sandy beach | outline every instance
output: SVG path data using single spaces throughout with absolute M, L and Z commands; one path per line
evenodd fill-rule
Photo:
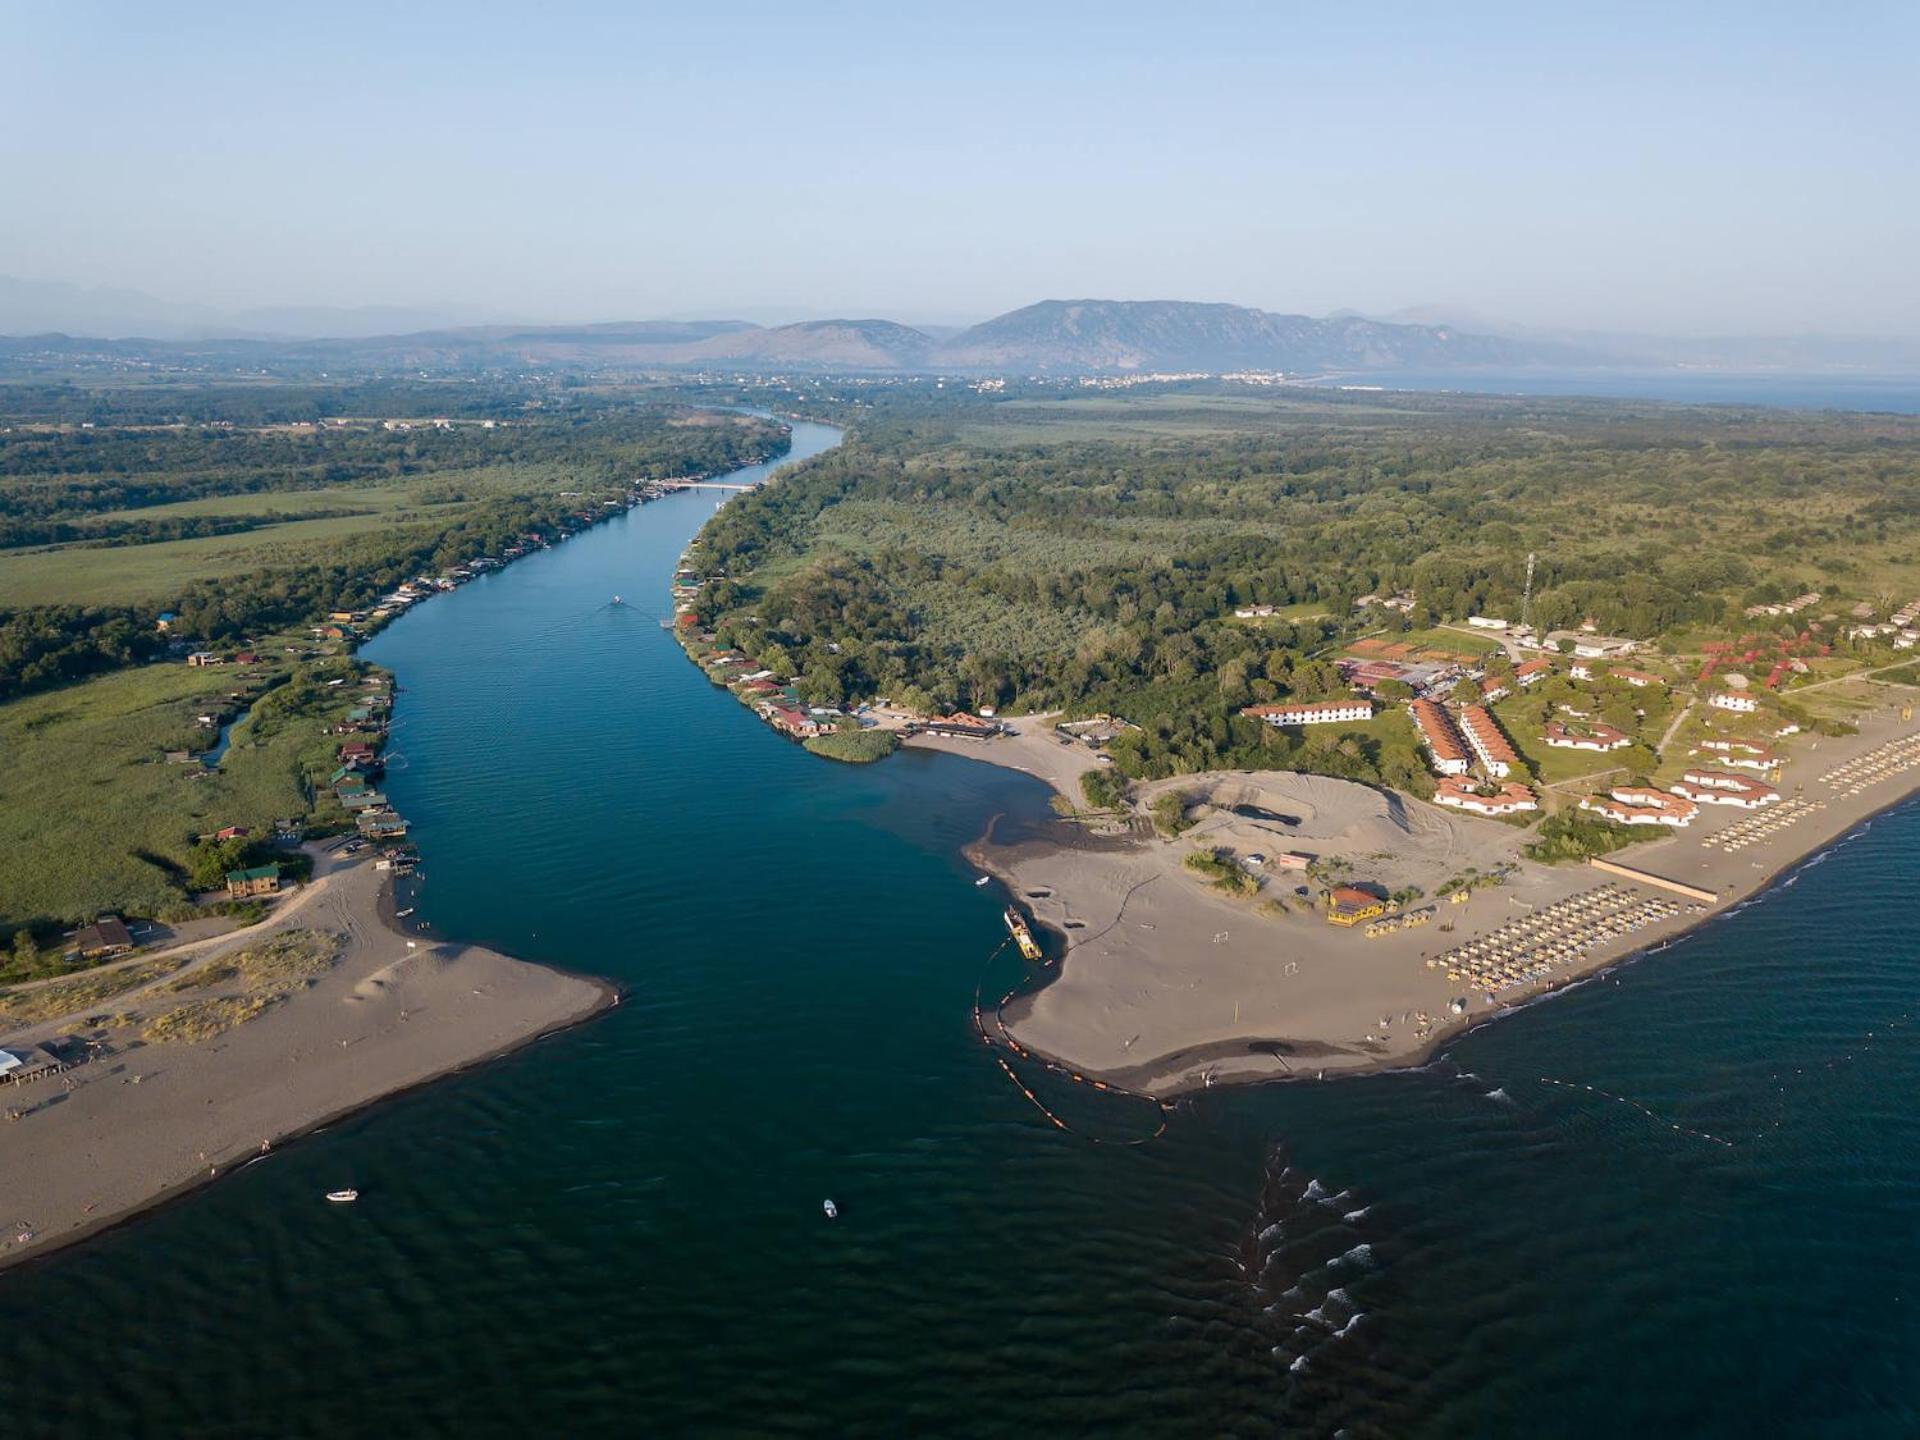
M 1054 936 L 1049 950 L 1063 956 L 1050 980 L 985 1015 L 991 1033 L 1109 1084 L 1160 1097 L 1211 1084 L 1357 1073 L 1418 1063 L 1454 1035 L 1703 925 L 1870 816 L 1920 789 L 1920 727 L 1886 706 L 1862 717 L 1856 737 L 1799 737 L 1782 783 L 1783 803 L 1755 812 L 1706 806 L 1692 825 L 1611 854 L 1609 861 L 1711 894 L 1705 899 L 1585 865 L 1545 866 L 1520 858 L 1527 831 L 1339 780 L 1284 773 L 1194 775 L 1141 787 L 1138 804 L 1171 787 L 1193 798 L 1196 827 L 1178 838 L 1088 836 L 1063 823 L 1054 838 L 1001 846 L 988 840 L 970 850 Z M 1182 864 L 1188 853 L 1216 845 L 1243 857 L 1295 851 L 1331 860 L 1353 879 L 1424 893 L 1404 908 L 1431 911 L 1425 923 L 1368 938 L 1365 924 L 1335 928 L 1299 890 L 1308 876 L 1261 866 L 1262 890 L 1251 900 L 1224 895 Z M 1044 749 L 1030 736 L 1021 744 L 958 742 L 955 752 L 1039 774 Z M 1457 904 L 1436 895 L 1443 883 L 1504 868 L 1502 882 L 1469 884 L 1471 899 Z M 1488 977 L 1503 966 L 1513 982 Z
M 273 1146 L 365 1105 L 507 1051 L 593 1015 L 618 1000 L 610 986 L 475 947 L 407 939 L 383 916 L 389 886 L 370 856 L 337 861 L 317 852 L 316 876 L 257 926 L 50 983 L 60 988 L 90 982 L 90 991 L 28 987 L 0 1002 L 0 1047 L 21 1051 L 52 1039 L 83 1064 L 0 1090 L 9 1119 L 0 1125 L 0 1266 L 44 1254 L 226 1171 Z
M 903 741 L 906 746 L 978 759 L 1034 776 L 1078 805 L 1084 803 L 1079 776 L 1104 765 L 1096 751 L 1058 735 L 1054 729 L 1057 713 L 1000 719 L 1006 733 L 988 740 L 983 740 L 918 733 Z

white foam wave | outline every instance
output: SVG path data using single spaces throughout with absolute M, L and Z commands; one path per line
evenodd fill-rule
M 1506 1103 L 1512 1103 L 1511 1098 L 1504 1088 L 1500 1087 L 1485 1093 L 1485 1098 Z
M 1366 1217 L 1372 1206 L 1365 1206 L 1358 1209 L 1346 1212 L 1342 1217 L 1345 1222 L 1350 1224 L 1355 1223 Z
M 1291 1373 L 1298 1373 L 1306 1371 L 1308 1367 L 1308 1357 L 1303 1353 L 1295 1359 L 1288 1368 Z

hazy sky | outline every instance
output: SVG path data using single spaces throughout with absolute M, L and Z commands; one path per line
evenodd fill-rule
M 1920 4 L 1444 4 L 805 4 L 340 3 L 268 6 L 0 0 L 7 54 L 0 84 L 0 274 L 133 288 L 215 305 L 450 303 L 565 321 L 766 310 L 966 321 L 1047 296 L 1217 299 L 1308 313 L 1437 303 L 1526 322 L 1671 331 L 1920 334 Z

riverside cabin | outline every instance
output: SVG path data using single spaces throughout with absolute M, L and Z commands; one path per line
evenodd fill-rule
M 84 961 L 95 961 L 126 954 L 135 949 L 135 944 L 125 925 L 117 916 L 107 915 L 100 917 L 93 923 L 74 932 L 69 953 Z
M 999 734 L 1001 727 L 997 722 L 976 716 L 967 712 L 956 711 L 952 715 L 930 719 L 922 723 L 920 728 L 927 733 L 960 738 L 985 739 Z
M 226 872 L 225 880 L 227 892 L 230 898 L 237 899 L 276 894 L 281 888 L 280 869 L 277 863 Z

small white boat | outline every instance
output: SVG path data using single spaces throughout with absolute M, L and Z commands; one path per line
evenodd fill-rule
M 981 875 L 974 883 L 976 887 L 981 887 L 987 885 L 990 881 L 991 877 L 988 875 Z
M 837 1219 L 839 1211 L 833 1199 L 829 1198 L 823 1201 L 823 1213 L 828 1220 Z
M 325 1197 L 330 1203 L 354 1203 L 359 1197 L 358 1189 L 348 1188 L 327 1192 Z

